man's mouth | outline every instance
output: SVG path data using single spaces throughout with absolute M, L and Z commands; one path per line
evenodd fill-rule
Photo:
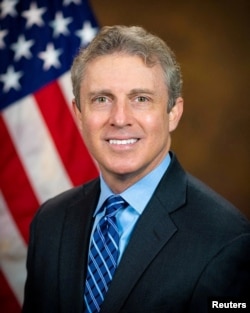
M 136 143 L 139 139 L 137 138 L 133 138 L 129 139 L 122 139 L 124 140 L 118 139 L 112 139 L 108 140 L 109 144 L 114 145 L 127 145 Z

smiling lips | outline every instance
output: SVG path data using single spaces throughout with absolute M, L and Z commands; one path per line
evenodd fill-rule
M 107 141 L 112 145 L 127 145 L 136 143 L 139 139 L 135 138 L 130 138 L 132 139 L 122 139 L 124 140 L 118 139 L 120 140 L 116 139 L 111 139 Z

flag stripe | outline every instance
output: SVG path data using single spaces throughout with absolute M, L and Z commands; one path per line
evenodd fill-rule
M 20 306 L 13 293 L 12 290 L 8 284 L 8 283 L 1 270 L 0 271 L 0 304 L 1 312 L 8 313 L 15 313 L 20 312 Z
M 25 263 L 27 252 L 27 248 L 25 243 L 17 228 L 8 208 L 4 198 L 0 191 L 0 245 L 1 249 L 0 258 L 0 267 L 8 281 L 10 286 L 12 289 L 20 305 L 23 301 L 23 282 L 26 278 Z
M 70 71 L 67 71 L 66 73 L 61 76 L 58 80 L 58 83 L 60 87 L 61 91 L 62 92 L 66 102 L 67 103 L 71 113 L 74 113 L 73 112 L 72 107 L 72 99 L 74 98 L 72 90 L 73 89 L 68 87 L 71 86 L 71 80 Z M 73 114 L 73 118 L 75 118 L 74 115 L 75 114 Z
M 8 126 L 8 130 L 12 137 L 16 148 L 21 159 L 34 191 L 40 204 L 56 194 L 70 188 L 72 184 L 62 163 L 50 134 L 35 100 L 31 95 L 21 100 L 14 105 L 6 109 L 3 113 L 5 120 Z
M 74 122 L 75 120 L 76 126 L 82 137 L 77 121 L 75 115 L 73 111 L 72 101 L 74 97 L 73 93 L 71 88 L 67 88 L 71 85 L 71 79 L 70 72 L 68 71 L 58 79 L 58 84 L 60 87 L 62 93 L 69 108 L 70 113 L 71 112 Z
M 54 81 L 38 91 L 34 95 L 51 134 L 53 138 L 64 165 L 67 169 L 69 175 L 74 185 L 79 185 L 84 181 L 88 181 L 98 174 L 95 166 L 86 148 L 79 132 L 73 119 L 66 101 L 57 82 Z
M 7 129 L 2 117 L 0 115 L 0 142 L 2 142 L 0 164 L 0 187 L 7 203 L 9 209 L 25 241 L 28 242 L 29 225 L 32 218 L 39 205 L 36 197 L 27 178 L 26 174 L 18 156 Z

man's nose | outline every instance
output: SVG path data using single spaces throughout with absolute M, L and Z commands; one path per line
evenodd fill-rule
M 110 123 L 112 126 L 121 127 L 128 126 L 132 124 L 132 114 L 131 109 L 128 102 L 124 100 L 120 100 L 115 102 L 110 113 Z

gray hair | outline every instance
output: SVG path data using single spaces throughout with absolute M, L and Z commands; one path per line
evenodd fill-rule
M 102 28 L 97 35 L 88 46 L 89 47 L 80 49 L 79 53 L 74 60 L 71 69 L 71 75 L 73 90 L 73 92 L 77 106 L 80 110 L 80 88 L 86 68 L 89 62 L 100 56 L 109 55 L 115 53 L 122 53 L 139 56 L 143 59 L 146 65 L 150 67 L 159 63 L 162 67 L 168 92 L 169 99 L 167 108 L 169 112 L 175 104 L 176 99 L 181 96 L 182 90 L 182 77 L 180 68 L 173 52 L 163 40 L 147 31 L 141 27 L 137 26 L 128 27 L 128 26 L 117 25 L 115 26 L 107 26 Z

